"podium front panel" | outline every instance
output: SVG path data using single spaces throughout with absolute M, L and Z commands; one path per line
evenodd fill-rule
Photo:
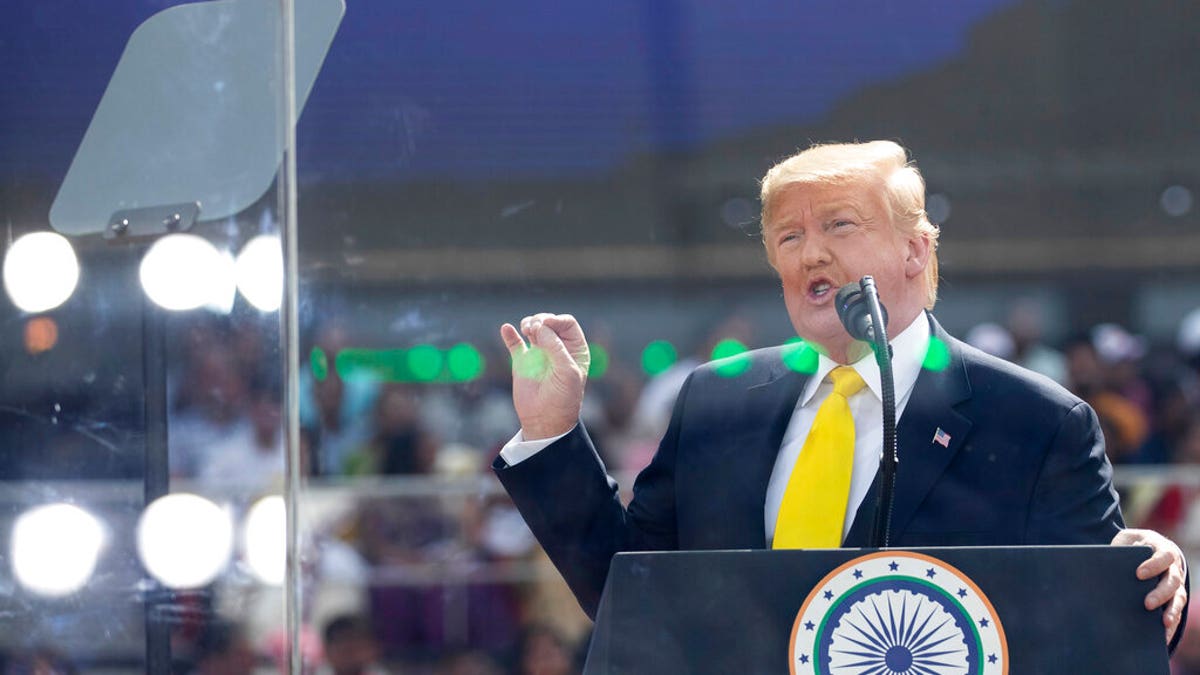
M 1150 553 L 1143 547 L 1082 546 L 863 550 L 674 552 L 623 554 L 614 557 L 585 673 L 981 673 L 1168 673 L 1160 611 L 1146 612 L 1142 601 L 1155 582 L 1138 580 L 1133 571 Z

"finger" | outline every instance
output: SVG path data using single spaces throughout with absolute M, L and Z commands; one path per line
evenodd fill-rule
M 1137 569 L 1137 577 L 1142 580 L 1151 579 L 1167 571 L 1175 560 L 1175 556 L 1171 550 L 1163 548 L 1154 550 L 1150 558 L 1140 564 Z
M 550 327 L 562 340 L 568 352 L 585 369 L 590 362 L 590 353 L 589 346 L 583 332 L 582 328 L 576 319 L 570 314 L 547 316 L 543 321 L 543 325 Z
M 1186 602 L 1186 593 L 1181 591 L 1176 593 L 1171 602 L 1164 613 L 1163 619 L 1165 630 L 1167 643 L 1169 644 L 1175 633 L 1178 628 Z
M 516 356 L 524 352 L 527 348 L 525 341 L 515 327 L 509 323 L 504 323 L 500 329 L 500 335 L 511 356 Z
M 555 316 L 554 314 L 546 312 L 542 312 L 524 317 L 521 322 L 521 332 L 528 336 L 532 333 L 536 332 L 541 324 L 547 319 Z
M 584 337 L 582 329 L 578 321 L 573 315 L 567 314 L 560 315 L 549 315 L 541 318 L 541 321 L 555 330 L 565 340 L 569 339 L 574 340 L 578 339 L 582 341 Z
M 556 367 L 568 367 L 575 364 L 575 361 L 561 337 L 551 326 L 545 323 L 537 323 L 536 331 L 531 337 L 531 343 L 537 347 L 545 351 L 551 362 Z
M 1171 601 L 1183 586 L 1183 578 L 1177 568 L 1173 568 L 1170 572 L 1164 575 L 1156 586 L 1145 598 L 1146 609 L 1151 610 L 1162 606 Z

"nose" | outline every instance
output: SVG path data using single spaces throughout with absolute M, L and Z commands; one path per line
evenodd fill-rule
M 830 253 L 823 236 L 819 235 L 806 237 L 801 254 L 801 262 L 807 268 L 814 268 L 823 266 L 830 262 Z

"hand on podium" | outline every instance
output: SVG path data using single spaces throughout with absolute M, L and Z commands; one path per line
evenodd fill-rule
M 590 361 L 590 352 L 581 327 L 574 317 L 568 314 L 541 313 L 521 319 L 520 331 L 506 322 L 500 329 L 501 336 L 512 357 L 513 393 L 514 406 L 522 428 L 522 434 L 527 441 L 555 437 L 570 431 L 576 424 L 579 418 Z
M 1146 610 L 1164 609 L 1163 619 L 1166 641 L 1170 643 L 1179 625 L 1188 594 L 1185 584 L 1186 572 L 1186 563 L 1183 553 L 1175 543 L 1155 531 L 1139 529 L 1123 529 L 1113 539 L 1111 545 L 1138 546 L 1149 546 L 1153 551 L 1152 555 L 1136 569 L 1137 578 L 1144 580 L 1159 577 L 1159 583 L 1145 598 Z

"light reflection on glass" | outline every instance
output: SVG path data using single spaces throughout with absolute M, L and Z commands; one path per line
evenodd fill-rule
M 226 566 L 231 556 L 233 544 L 233 529 L 230 514 L 209 500 L 195 495 L 180 493 L 163 496 L 151 503 L 143 513 L 137 529 L 137 544 L 140 557 L 148 572 L 166 586 L 177 589 L 196 588 L 211 582 Z
M 263 312 L 273 312 L 278 310 L 281 304 L 283 291 L 283 260 L 279 236 L 261 235 L 247 242 L 236 259 L 236 283 L 238 289 L 249 303 Z
M 164 309 L 179 311 L 195 309 L 204 306 L 227 313 L 232 307 L 236 290 L 234 262 L 228 252 L 221 252 L 211 243 L 197 236 L 188 234 L 172 234 L 159 239 L 145 254 L 140 267 L 140 281 L 149 298 Z
M 277 495 L 263 498 L 254 504 L 248 512 L 244 523 L 243 540 L 246 562 L 254 576 L 267 585 L 281 585 L 285 579 L 286 565 L 286 514 L 283 498 Z
M 48 596 L 61 596 L 73 593 L 82 588 L 92 576 L 98 558 L 105 541 L 105 528 L 95 516 L 74 505 L 59 503 L 34 508 L 19 516 L 14 525 L 11 538 L 11 553 L 13 572 L 20 583 L 33 592 Z
M 64 236 L 51 232 L 33 232 L 20 237 L 11 245 L 4 259 L 3 279 L 5 288 L 12 302 L 23 311 L 32 313 L 49 311 L 63 304 L 73 293 L 78 281 L 80 271 L 78 261 L 71 245 Z

